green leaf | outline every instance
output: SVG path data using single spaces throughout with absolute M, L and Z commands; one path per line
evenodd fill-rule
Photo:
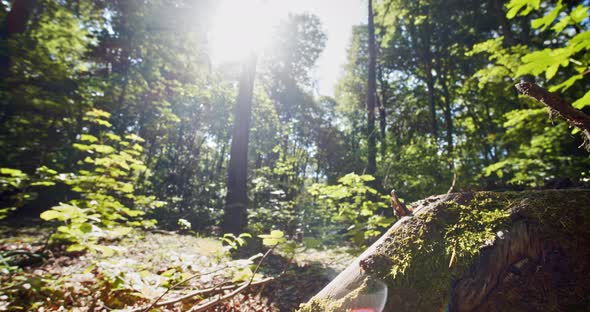
M 86 141 L 92 143 L 96 142 L 99 140 L 95 136 L 87 134 L 83 134 L 80 136 L 80 140 L 82 141 Z
M 87 249 L 87 246 L 80 244 L 73 244 L 69 246 L 68 247 L 66 250 L 68 252 L 75 252 L 82 251 Z
M 115 149 L 112 147 L 108 145 L 103 145 L 95 144 L 91 146 L 95 151 L 96 151 L 103 154 L 110 154 L 115 152 Z
M 93 227 L 91 224 L 87 223 L 84 223 L 79 226 L 80 231 L 82 231 L 84 233 L 90 233 L 92 231 Z
M 41 212 L 40 218 L 47 221 L 60 218 L 60 217 L 64 215 L 60 212 L 53 210 L 49 210 L 42 213 Z
M 280 238 L 284 237 L 284 232 L 279 230 L 274 230 L 272 231 L 271 231 L 270 235 L 272 236 L 270 237 L 276 238 Z
M 21 170 L 8 168 L 0 168 L 0 174 L 6 175 L 14 177 L 20 177 L 25 175 Z
M 105 246 L 99 245 L 95 245 L 94 244 L 93 249 L 97 250 L 101 252 L 103 256 L 108 257 L 110 257 L 114 255 L 115 254 L 115 250 L 112 248 Z
M 553 10 L 552 10 L 547 14 L 541 18 L 535 19 L 531 22 L 531 26 L 534 28 L 542 28 L 541 30 L 543 31 L 554 22 L 555 18 L 556 19 L 563 8 L 561 1 L 560 1 Z
M 134 134 L 129 134 L 124 137 L 128 140 L 129 140 L 137 142 L 144 142 L 146 141 L 142 138 Z
M 555 92 L 560 91 L 558 90 L 564 91 L 570 88 L 576 81 L 584 78 L 585 77 L 581 74 L 577 75 L 575 75 L 558 85 L 550 87 L 549 90 L 551 92 Z
M 581 4 L 575 8 L 570 14 L 569 16 L 572 18 L 573 22 L 577 24 L 581 24 L 589 15 L 588 14 L 588 9 L 590 9 L 582 4 Z
M 512 19 L 518 14 L 522 16 L 528 15 L 533 9 L 539 9 L 540 5 L 540 0 L 511 0 L 506 6 L 508 9 L 506 16 L 508 19 Z M 524 8 L 522 12 L 519 11 Z
M 176 269 L 172 268 L 174 269 L 170 269 L 160 274 L 162 276 L 170 278 L 171 277 L 176 273 Z
M 560 64 L 553 64 L 555 65 L 551 65 L 547 70 L 545 74 L 547 80 L 551 80 L 554 77 L 558 70 Z
M 121 137 L 113 133 L 109 132 L 105 134 L 108 138 L 114 141 L 121 141 Z
M 87 151 L 91 149 L 92 148 L 88 145 L 81 144 L 77 143 L 75 143 L 74 142 L 73 147 L 81 151 Z
M 587 106 L 590 106 L 590 91 L 587 91 L 584 96 L 581 98 L 572 103 L 573 108 L 582 109 Z
M 103 110 L 98 109 L 94 108 L 86 113 L 86 116 L 98 118 L 110 118 L 111 114 Z

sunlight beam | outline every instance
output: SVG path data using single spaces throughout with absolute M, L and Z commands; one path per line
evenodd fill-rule
M 241 61 L 249 55 L 259 53 L 271 43 L 272 33 L 274 26 L 280 19 L 282 15 L 280 7 L 274 6 L 263 0 L 221 0 L 217 7 L 215 16 L 213 20 L 213 29 L 210 33 L 211 53 L 214 63 L 221 63 Z

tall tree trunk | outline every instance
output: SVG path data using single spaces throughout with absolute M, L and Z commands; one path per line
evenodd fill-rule
M 10 40 L 13 36 L 24 33 L 27 25 L 36 3 L 36 0 L 13 0 L 11 3 L 11 9 L 7 16 L 6 21 L 5 29 L 2 34 L 3 40 Z M 0 56 L 0 74 L 3 78 L 9 75 L 11 63 L 10 57 L 12 53 L 9 52 L 9 54 Z
M 430 114 L 431 133 L 434 139 L 437 139 L 438 135 L 438 128 L 436 115 L 435 92 L 435 88 L 434 84 L 435 84 L 434 78 L 432 74 L 432 69 L 430 65 L 430 59 L 427 59 L 425 69 L 426 67 L 426 79 L 427 87 L 428 99 Z
M 381 135 L 381 155 L 384 159 L 386 152 L 387 143 L 386 139 L 387 137 L 386 126 L 386 111 L 385 107 L 386 107 L 387 98 L 388 84 L 386 80 L 383 76 L 383 70 L 381 65 L 379 68 L 379 78 L 381 93 L 381 99 L 379 102 L 379 115 Z M 379 97 L 376 98 L 379 99 Z
M 430 115 L 430 130 L 433 138 L 436 140 L 438 136 L 438 129 L 436 113 L 435 88 L 435 81 L 432 72 L 432 65 L 431 42 L 430 37 L 431 27 L 427 22 L 425 26 L 427 28 L 418 30 L 415 25 L 416 21 L 415 20 L 409 24 L 408 29 L 412 43 L 412 45 L 417 54 L 417 66 L 423 66 L 424 72 L 424 76 L 419 77 L 427 84 L 427 92 Z M 420 6 L 420 1 L 416 2 L 416 12 L 422 12 Z M 426 11 L 422 14 L 429 17 L 430 12 Z
M 453 135 L 454 129 L 452 115 L 452 101 L 450 92 L 448 87 L 447 80 L 446 71 L 440 63 L 438 63 L 437 72 L 438 70 L 438 77 L 440 84 L 442 87 L 444 102 L 444 114 L 446 130 L 447 150 L 449 155 L 452 155 L 453 151 Z M 441 59 L 439 56 L 437 59 Z
M 217 175 L 221 174 L 221 172 L 223 168 L 223 163 L 225 159 L 225 156 L 227 145 L 228 144 L 224 143 L 223 142 L 222 147 L 217 161 L 216 170 L 215 174 Z
M 225 233 L 231 233 L 238 234 L 242 232 L 247 225 L 247 173 L 249 136 L 250 128 L 252 101 L 257 59 L 255 55 L 250 55 L 243 65 L 239 86 L 239 92 L 236 105 L 234 112 L 234 123 L 230 154 L 230 159 L 228 168 L 227 195 L 222 228 Z
M 0 80 L 3 84 L 3 88 L 11 88 L 4 84 L 6 78 L 10 77 L 10 71 L 12 64 L 11 56 L 14 56 L 16 53 L 9 41 L 11 39 L 15 36 L 24 33 L 33 11 L 36 4 L 36 0 L 13 0 L 11 3 L 11 9 L 6 18 L 6 22 L 2 30 L 0 27 L 0 41 L 4 42 L 4 44 L 8 44 L 8 50 L 6 55 L 0 55 Z M 0 124 L 3 124 L 11 118 L 16 113 L 17 109 L 16 104 L 11 101 L 7 105 L 0 107 Z
M 367 88 L 367 106 L 368 122 L 367 126 L 368 148 L 367 173 L 373 175 L 376 171 L 376 143 L 375 120 L 376 85 L 376 51 L 375 36 L 374 17 L 372 5 L 373 0 L 368 0 L 368 19 L 369 53 L 368 81 Z
M 504 43 L 508 46 L 512 46 L 516 44 L 514 33 L 512 31 L 509 20 L 506 17 L 506 13 L 503 8 L 504 4 L 504 0 L 491 0 L 491 9 L 493 10 L 493 14 L 498 18 L 500 25 L 502 34 L 504 37 Z M 528 19 L 527 22 L 528 24 Z

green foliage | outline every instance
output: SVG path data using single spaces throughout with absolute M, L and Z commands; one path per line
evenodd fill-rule
M 275 230 L 270 232 L 270 234 L 264 234 L 258 235 L 258 237 L 263 239 L 263 245 L 270 247 L 285 243 L 287 241 L 285 237 L 283 232 L 278 230 Z
M 231 233 L 225 233 L 221 239 L 223 243 L 227 244 L 230 250 L 236 250 L 240 247 L 244 246 L 246 243 L 246 238 L 252 238 L 252 235 L 248 233 L 242 233 L 237 236 Z
M 590 33 L 584 30 L 583 22 L 588 18 L 588 6 L 584 4 L 578 5 L 569 12 L 565 13 L 569 8 L 560 0 L 542 17 L 531 21 L 532 27 L 544 31 L 550 26 L 560 40 L 560 46 L 554 46 L 528 53 L 522 57 L 522 63 L 516 71 L 515 75 L 518 76 L 530 74 L 536 76 L 544 73 L 547 81 L 551 81 L 556 76 L 561 66 L 564 70 L 569 68 L 565 77 L 561 76 L 563 82 L 550 88 L 551 91 L 565 91 L 572 87 L 576 81 L 583 79 L 588 67 L 588 51 L 590 47 Z M 534 10 L 540 10 L 540 1 L 511 0 L 506 7 L 511 8 L 507 15 L 511 19 L 521 7 L 526 6 L 526 10 L 519 13 L 523 16 L 527 16 Z M 582 108 L 590 103 L 583 98 L 576 101 L 576 108 Z
M 192 227 L 192 224 L 188 221 L 184 219 L 180 218 L 177 223 L 181 231 L 184 232 L 190 231 Z
M 67 241 L 73 243 L 67 251 L 78 251 L 87 249 L 100 251 L 106 254 L 112 254 L 112 249 L 97 244 L 100 239 L 112 239 L 129 234 L 133 227 L 149 227 L 155 225 L 155 220 L 141 220 L 146 211 L 163 206 L 163 202 L 157 201 L 155 197 L 138 194 L 135 187 L 140 177 L 150 174 L 141 160 L 143 149 L 140 144 L 143 140 L 136 135 L 130 134 L 122 138 L 103 129 L 110 127 L 109 113 L 95 109 L 88 112 L 85 117 L 91 129 L 95 125 L 97 136 L 83 133 L 74 147 L 87 155 L 84 160 L 78 162 L 79 169 L 76 173 L 56 174 L 55 181 L 62 181 L 81 197 L 58 205 L 42 213 L 41 218 L 48 221 L 56 220 L 64 223 L 53 236 L 54 239 Z
M 0 168 L 0 195 L 9 194 L 10 198 L 8 200 L 3 198 L 2 203 L 9 206 L 0 208 L 0 219 L 4 218 L 12 211 L 16 210 L 17 207 L 22 206 L 24 202 L 31 199 L 31 194 L 24 191 L 25 186 L 29 184 L 29 179 L 28 175 L 17 169 L 5 168 Z
M 508 40 L 506 36 L 515 36 L 509 34 L 474 45 L 468 56 L 475 57 L 479 54 L 486 54 L 490 64 L 476 72 L 473 77 L 482 91 L 492 88 L 503 88 L 505 92 L 511 90 L 515 78 L 526 75 L 537 76 L 539 84 L 548 84 L 550 91 L 569 91 L 564 96 L 573 103 L 574 107 L 581 109 L 587 104 L 585 74 L 588 67 L 588 33 L 582 25 L 588 16 L 588 8 L 584 5 L 573 5 L 559 1 L 552 3 L 538 1 L 514 0 L 507 4 L 508 12 L 507 17 L 516 19 L 525 16 L 542 16 L 529 21 L 523 19 L 523 23 L 530 23 L 534 30 L 530 40 L 517 44 Z M 540 103 L 519 98 L 520 106 L 507 107 L 498 114 L 497 125 L 506 131 L 496 136 L 496 143 L 488 143 L 494 145 L 500 142 L 502 147 L 507 149 L 506 156 L 495 159 L 483 168 L 482 179 L 497 180 L 513 185 L 542 186 L 550 181 L 566 177 L 583 181 L 588 174 L 588 158 L 576 148 L 581 145 L 581 138 L 572 136 L 577 130 L 570 131 L 564 122 L 555 123 L 548 120 L 546 111 Z M 546 32 L 551 26 L 552 32 Z
M 358 246 L 363 246 L 371 239 L 381 234 L 383 230 L 393 223 L 393 218 L 382 215 L 382 211 L 387 209 L 388 196 L 379 196 L 377 191 L 367 184 L 376 178 L 369 175 L 359 175 L 351 173 L 344 176 L 338 180 L 339 183 L 334 185 L 320 184 L 314 184 L 308 188 L 309 194 L 315 198 L 316 206 L 314 214 L 325 222 L 338 224 L 340 228 L 346 228 L 351 241 Z

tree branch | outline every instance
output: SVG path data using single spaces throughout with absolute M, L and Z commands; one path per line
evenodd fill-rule
M 516 89 L 522 94 L 530 97 L 542 103 L 548 107 L 552 115 L 557 115 L 563 118 L 571 125 L 581 129 L 585 137 L 585 146 L 588 151 L 590 151 L 590 116 L 581 111 L 576 109 L 569 103 L 560 98 L 557 94 L 549 92 L 549 91 L 531 82 L 522 81 L 515 85 Z

